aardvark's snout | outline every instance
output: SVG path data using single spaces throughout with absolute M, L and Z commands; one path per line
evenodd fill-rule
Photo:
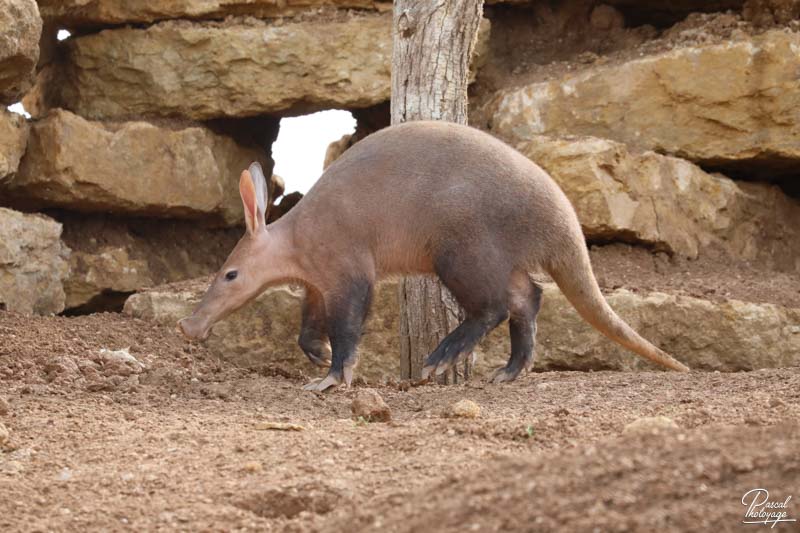
M 192 339 L 203 340 L 208 337 L 210 327 L 202 320 L 194 316 L 190 316 L 182 319 L 178 322 L 178 329 L 186 336 Z

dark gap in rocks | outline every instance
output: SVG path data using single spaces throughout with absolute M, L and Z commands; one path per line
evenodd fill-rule
M 660 30 L 665 30 L 683 20 L 691 13 L 707 13 L 722 12 L 730 10 L 740 11 L 744 4 L 744 0 L 681 0 L 673 2 L 648 2 L 640 0 L 612 0 L 608 3 L 613 4 L 624 16 L 627 26 L 632 27 L 650 25 Z
M 589 248 L 597 246 L 605 246 L 619 243 L 639 249 L 644 250 L 651 254 L 662 253 L 672 257 L 673 253 L 662 243 L 645 242 L 638 237 L 635 232 L 621 230 L 608 235 L 604 235 L 598 234 L 586 236 L 586 243 Z
M 762 158 L 736 162 L 696 162 L 707 173 L 720 173 L 733 180 L 746 182 L 771 184 L 780 187 L 784 193 L 793 198 L 800 199 L 800 164 L 797 160 L 774 158 Z
M 390 108 L 390 102 L 388 101 L 366 108 L 350 110 L 356 120 L 357 124 L 355 136 L 362 132 L 362 138 L 367 135 L 389 126 L 391 121 Z
M 259 115 L 258 116 L 235 118 L 219 118 L 206 121 L 205 124 L 214 132 L 231 137 L 239 144 L 258 147 L 264 151 L 266 155 L 271 155 L 272 145 L 278 137 L 281 116 Z
M 793 177 L 793 179 L 788 179 L 777 184 L 783 191 L 787 195 L 800 201 L 800 175 Z
M 102 293 L 95 296 L 89 301 L 82 305 L 64 310 L 61 314 L 63 316 L 79 316 L 105 312 L 122 312 L 126 300 L 134 292 L 121 292 L 110 290 L 104 290 Z
M 263 152 L 270 168 L 263 168 L 265 176 L 268 180 L 269 193 L 268 204 L 273 205 L 279 197 L 283 195 L 285 184 L 281 181 L 276 181 L 272 179 L 275 164 L 272 152 L 272 147 L 278 136 L 280 129 L 280 117 L 271 115 L 260 115 L 249 117 L 242 117 L 220 118 L 207 121 L 204 124 L 216 133 L 233 138 L 238 144 L 243 146 L 254 147 Z

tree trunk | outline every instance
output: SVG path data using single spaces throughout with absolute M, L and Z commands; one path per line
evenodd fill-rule
M 483 0 L 395 0 L 393 18 L 393 45 L 391 115 L 392 125 L 412 120 L 442 120 L 465 124 L 468 120 L 468 106 L 467 91 L 470 59 L 474 50 L 483 8 Z M 425 358 L 463 318 L 463 313 L 449 291 L 434 278 L 410 277 L 403 280 L 399 287 L 400 318 L 401 377 L 416 379 L 420 377 Z M 468 378 L 471 366 L 471 357 L 465 357 L 463 379 Z M 458 369 L 454 368 L 452 373 L 444 382 L 458 382 Z

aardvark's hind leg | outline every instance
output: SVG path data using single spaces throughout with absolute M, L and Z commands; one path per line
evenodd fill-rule
M 511 344 L 511 356 L 506 366 L 497 369 L 490 379 L 495 383 L 515 380 L 522 370 L 527 369 L 532 365 L 535 347 L 536 323 L 536 318 L 541 305 L 542 289 L 531 280 L 527 273 L 516 272 L 512 275 L 509 287 L 509 328 Z
M 436 263 L 436 271 L 442 281 L 465 310 L 466 318 L 458 327 L 451 332 L 427 358 L 422 373 L 423 380 L 433 373 L 440 375 L 456 364 L 460 359 L 473 351 L 478 342 L 508 316 L 506 293 L 508 278 L 501 261 L 493 261 L 487 252 L 477 256 L 471 255 L 468 250 L 460 250 L 456 253 L 444 254 Z

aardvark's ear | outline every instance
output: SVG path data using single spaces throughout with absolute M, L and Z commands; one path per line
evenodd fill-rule
M 246 225 L 247 229 L 250 234 L 255 234 L 259 229 L 263 223 L 263 217 L 259 216 L 256 188 L 251 174 L 248 170 L 244 170 L 241 175 L 239 185 L 240 195 L 243 203 Z
M 255 162 L 250 165 L 248 169 L 252 177 L 255 188 L 257 204 L 261 218 L 261 222 L 265 222 L 266 218 L 269 198 L 268 185 L 267 181 L 263 172 L 262 166 L 257 162 Z

